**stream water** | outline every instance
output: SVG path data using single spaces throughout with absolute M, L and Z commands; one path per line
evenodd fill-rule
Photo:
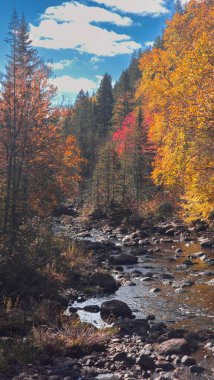
M 143 273 L 139 278 L 131 277 L 131 281 L 136 285 L 132 286 L 128 285 L 123 285 L 113 294 L 103 296 L 89 299 L 82 303 L 75 302 L 73 306 L 82 308 L 87 305 L 91 305 L 95 304 L 100 306 L 102 302 L 111 299 L 118 299 L 127 303 L 130 307 L 137 318 L 145 317 L 149 314 L 154 314 L 157 320 L 164 321 L 178 327 L 185 327 L 191 329 L 212 329 L 214 326 L 214 282 L 210 282 L 214 277 L 214 266 L 203 261 L 199 258 L 193 260 L 194 265 L 189 266 L 183 265 L 184 260 L 189 256 L 202 251 L 210 258 L 214 258 L 214 252 L 208 249 L 201 249 L 200 244 L 194 242 L 186 243 L 178 240 L 168 244 L 159 243 L 149 247 L 155 249 L 159 248 L 160 252 L 155 252 L 146 256 L 138 257 L 138 263 L 134 265 L 128 265 L 123 267 L 124 271 L 119 277 L 129 274 L 135 269 Z M 99 327 L 106 325 L 100 317 L 100 313 L 89 313 L 79 309 L 79 314 L 82 320 L 89 322 Z M 99 231 L 94 231 L 92 240 L 101 240 L 107 236 L 102 236 Z M 183 280 L 193 282 L 192 286 L 181 288 L 178 286 Z M 146 277 L 152 275 L 152 281 L 142 281 L 142 277 Z M 150 291 L 153 287 L 161 289 L 157 294 Z M 182 248 L 182 253 L 175 254 L 176 249 Z M 168 274 L 172 275 L 172 279 L 167 279 Z M 112 273 L 117 279 L 119 274 Z M 121 245 L 120 241 L 113 241 L 117 244 Z M 126 251 L 129 248 L 122 248 Z
M 201 249 L 200 242 L 196 239 L 189 242 L 182 241 L 182 236 L 177 240 L 173 238 L 173 242 L 169 243 L 161 242 L 161 236 L 154 235 L 150 240 L 149 253 L 142 256 L 138 256 L 138 263 L 134 265 L 123 265 L 123 272 L 118 272 L 113 270 L 111 274 L 122 283 L 118 290 L 114 293 L 95 297 L 88 299 L 84 302 L 75 302 L 71 305 L 81 309 L 77 311 L 81 320 L 92 324 L 99 328 L 104 327 L 108 324 L 101 319 L 100 313 L 92 313 L 82 310 L 84 306 L 93 305 L 101 306 L 102 302 L 107 300 L 118 299 L 127 303 L 131 309 L 136 318 L 144 318 L 151 314 L 155 315 L 156 322 L 163 321 L 175 328 L 185 328 L 189 330 L 213 330 L 214 324 L 214 251 L 210 249 Z M 213 380 L 214 357 L 208 349 L 202 347 L 193 353 L 197 363 L 198 363 L 207 370 L 197 377 L 200 380 Z M 90 231 L 90 237 L 81 240 L 98 241 L 109 240 L 122 247 L 122 252 L 131 251 L 134 255 L 139 247 L 127 247 L 123 246 L 122 241 L 123 236 L 118 236 L 112 239 L 110 234 L 105 233 L 95 228 Z M 196 254 L 203 251 L 207 258 L 211 259 L 209 263 L 200 257 L 191 259 L 193 265 L 184 265 L 185 260 L 189 260 L 192 255 Z M 75 232 L 70 232 L 68 227 L 65 234 L 76 239 Z M 131 274 L 135 270 L 139 271 L 143 274 L 136 278 Z M 189 286 L 182 287 L 181 283 L 189 281 Z M 149 281 L 142 281 L 144 277 L 148 277 L 153 278 Z M 155 288 L 160 289 L 157 293 L 150 290 Z M 176 253 L 179 248 L 181 253 Z M 128 278 L 128 283 L 124 282 Z

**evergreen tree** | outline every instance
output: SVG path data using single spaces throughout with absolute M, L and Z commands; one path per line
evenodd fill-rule
M 180 0 L 176 0 L 175 5 L 175 12 L 181 14 L 183 14 L 183 8 Z
M 129 79 L 131 88 L 132 91 L 135 92 L 137 84 L 141 76 L 140 70 L 139 67 L 139 60 L 142 54 L 142 51 L 140 50 L 133 53 L 131 59 L 130 64 L 128 68 Z
M 115 103 L 113 111 L 113 115 L 112 119 L 113 129 L 115 130 L 121 126 L 126 116 L 133 110 L 134 104 L 134 95 L 132 87 L 128 70 L 122 72 L 122 74 L 119 80 L 115 89 Z
M 112 82 L 111 76 L 106 73 L 101 81 L 99 88 L 96 95 L 96 120 L 98 129 L 98 133 L 101 138 L 105 139 L 108 134 L 109 130 L 110 131 L 112 115 L 114 99 L 113 97 Z
M 153 48 L 155 48 L 163 50 L 164 47 L 163 36 L 158 36 L 155 40 L 154 45 L 153 43 Z
M 88 93 L 81 90 L 77 96 L 74 106 L 71 110 L 71 114 L 65 119 L 64 124 L 64 134 L 67 136 L 71 135 L 75 135 L 77 139 L 79 148 L 80 148 L 82 155 L 86 160 L 85 164 L 83 166 L 82 174 L 84 178 L 88 178 L 89 179 L 92 174 L 93 168 L 94 168 L 97 150 L 99 147 L 99 138 L 97 129 L 96 118 L 95 120 L 96 105 L 94 97 L 90 97 Z
M 114 145 L 111 141 L 107 141 L 104 146 L 102 146 L 100 150 L 97 164 L 95 168 L 93 179 L 93 188 L 94 200 L 95 206 L 101 208 L 105 211 L 110 207 L 118 203 L 121 203 L 122 185 L 122 174 L 120 162 L 116 151 Z

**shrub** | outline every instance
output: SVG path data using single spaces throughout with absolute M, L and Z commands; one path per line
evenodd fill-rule
M 174 205 L 170 202 L 164 202 L 160 204 L 157 210 L 158 217 L 162 219 L 169 218 L 167 217 L 172 217 L 175 211 L 175 209 Z

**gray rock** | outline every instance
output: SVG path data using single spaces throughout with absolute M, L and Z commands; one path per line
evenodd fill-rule
M 165 323 L 161 322 L 156 322 L 158 323 L 153 324 L 150 329 L 150 331 L 151 333 L 156 332 L 165 332 L 163 331 L 167 328 L 166 327 Z
M 206 369 L 202 367 L 197 365 L 194 365 L 190 366 L 190 373 L 194 374 L 198 374 L 203 372 L 203 371 Z
M 138 260 L 139 259 L 135 256 L 131 254 L 128 254 L 122 253 L 118 255 L 113 255 L 109 257 L 109 263 L 117 265 L 129 265 L 136 264 Z
M 108 318 L 113 319 L 121 317 L 127 318 L 131 318 L 132 316 L 132 312 L 128 305 L 124 302 L 119 300 L 109 300 L 111 301 L 106 301 L 102 303 L 101 308 L 101 318 L 104 320 L 108 320 Z
M 133 271 L 129 274 L 133 277 L 138 277 L 142 276 L 142 272 L 138 270 L 135 270 Z
M 84 307 L 83 310 L 87 312 L 94 313 L 98 313 L 100 311 L 100 307 L 97 305 L 88 305 Z
M 178 281 L 174 281 L 172 285 L 173 288 L 182 288 L 189 287 L 193 285 L 194 285 L 194 281 L 189 280 L 185 280 L 180 282 Z
M 149 356 L 150 355 L 145 354 L 141 354 L 137 361 L 137 364 L 139 364 L 143 370 L 154 370 L 156 366 L 155 363 L 154 359 Z
M 164 279 L 173 279 L 174 277 L 172 274 L 168 273 L 163 273 L 162 275 L 161 273 L 161 278 Z
M 114 362 L 117 361 L 124 362 L 127 358 L 127 353 L 124 351 L 120 352 L 119 352 L 115 354 L 112 358 L 112 359 Z
M 213 266 L 214 264 L 214 259 L 207 258 L 209 259 L 205 260 L 206 264 L 210 266 Z
M 171 228 L 169 229 L 164 233 L 168 236 L 174 236 L 174 231 L 175 233 L 174 228 Z
M 185 293 L 188 291 L 182 288 L 178 288 L 174 291 L 177 293 Z
M 195 264 L 195 263 L 190 260 L 191 259 L 187 259 L 183 261 L 183 264 L 187 266 L 191 266 Z
M 206 283 L 209 285 L 214 285 L 214 278 L 210 280 Z
M 181 338 L 179 339 L 171 339 L 159 344 L 157 347 L 157 349 L 158 353 L 162 355 L 181 354 L 185 354 L 189 352 L 190 348 L 187 341 L 185 339 Z
M 210 249 L 214 247 L 214 241 L 212 240 L 207 239 L 207 240 L 202 241 L 200 244 L 202 248 L 210 248 Z
M 115 279 L 109 274 L 107 273 L 97 272 L 91 275 L 90 282 L 92 285 L 98 286 L 104 290 L 107 291 L 115 291 L 117 288 L 117 284 Z
M 135 332 L 139 332 L 141 334 L 147 333 L 148 329 L 149 331 L 149 327 L 148 320 L 146 319 L 128 319 L 124 318 L 126 319 L 118 319 L 118 320 L 114 322 L 114 327 L 115 327 L 124 332 L 131 333 Z
M 196 360 L 192 357 L 186 355 L 184 356 L 183 356 L 181 360 L 181 364 L 188 366 L 196 365 Z
M 161 291 L 161 289 L 159 288 L 154 288 L 150 289 L 150 292 L 153 293 L 157 293 Z
M 162 370 L 167 372 L 170 371 L 174 370 L 175 368 L 173 364 L 168 362 L 164 360 L 159 360 L 161 361 L 158 361 L 155 363 L 157 368 L 161 368 Z
M 141 281 L 146 282 L 155 280 L 151 277 L 147 277 L 149 276 L 141 278 Z
M 205 253 L 203 252 L 197 252 L 193 254 L 192 257 L 192 258 L 196 259 L 201 257 L 205 255 Z
M 173 240 L 171 239 L 161 238 L 160 241 L 162 243 L 169 244 L 173 243 Z

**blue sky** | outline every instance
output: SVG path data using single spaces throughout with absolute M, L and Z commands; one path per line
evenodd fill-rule
M 67 99 L 73 99 L 76 93 L 81 89 L 92 91 L 96 89 L 103 74 L 107 72 L 111 74 L 113 81 L 117 80 L 122 70 L 127 67 L 133 50 L 144 49 L 150 45 L 161 32 L 166 20 L 171 17 L 174 5 L 174 0 L 81 0 L 72 1 L 52 0 L 0 0 L 0 70 L 2 71 L 6 61 L 7 46 L 4 41 L 7 31 L 11 13 L 15 7 L 20 16 L 24 12 L 26 20 L 29 24 L 32 42 L 42 58 L 46 61 L 51 61 L 53 70 L 53 81 L 58 86 L 59 92 L 64 94 Z

